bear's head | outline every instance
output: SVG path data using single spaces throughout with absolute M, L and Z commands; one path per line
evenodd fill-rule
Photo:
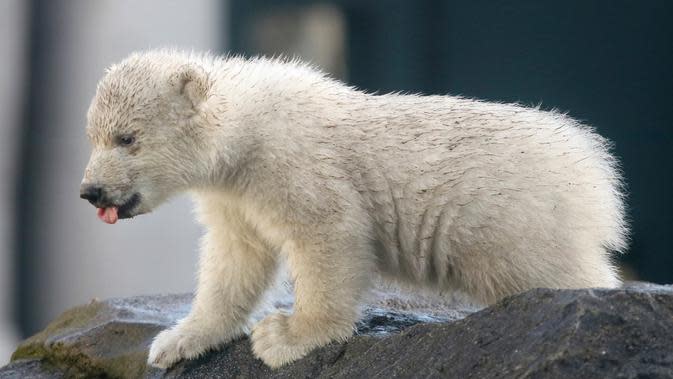
M 149 212 L 172 195 L 186 188 L 198 173 L 198 162 L 203 161 L 203 147 L 207 139 L 202 128 L 197 127 L 201 106 L 208 97 L 210 86 L 209 74 L 197 63 L 175 59 L 169 54 L 137 54 L 110 68 L 99 84 L 87 114 L 87 134 L 93 148 L 80 189 L 80 196 L 98 208 L 98 217 L 107 223 Z

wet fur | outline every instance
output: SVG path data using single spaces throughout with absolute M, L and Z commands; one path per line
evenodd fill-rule
M 138 192 L 143 198 L 135 213 L 147 213 L 177 192 L 189 191 L 195 196 L 198 218 L 207 228 L 201 251 L 198 287 L 191 313 L 173 328 L 159 333 L 151 347 L 149 363 L 167 368 L 180 359 L 193 358 L 244 333 L 246 319 L 273 277 L 281 255 L 286 259 L 294 282 L 296 301 L 293 315 L 273 314 L 256 325 L 252 332 L 253 352 L 274 368 L 300 358 L 318 346 L 349 337 L 374 271 L 406 285 L 464 291 L 485 304 L 530 288 L 616 287 L 620 282 L 609 253 L 625 248 L 625 226 L 620 177 L 606 140 L 564 114 L 509 104 L 490 103 L 458 97 L 391 94 L 371 95 L 347 86 L 298 61 L 227 58 L 163 50 L 135 54 L 108 70 L 90 107 L 88 133 L 95 148 L 83 182 L 103 184 L 112 198 L 121 201 Z M 113 143 L 119 133 L 135 133 L 137 148 L 125 150 Z

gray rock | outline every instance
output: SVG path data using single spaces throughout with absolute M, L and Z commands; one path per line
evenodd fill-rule
M 345 343 L 334 343 L 316 350 L 299 361 L 273 372 L 252 356 L 248 338 L 232 342 L 195 360 L 182 362 L 168 371 L 149 369 L 145 364 L 147 349 L 154 335 L 187 313 L 191 297 L 187 295 L 140 297 L 96 302 L 67 311 L 40 333 L 23 342 L 13 355 L 12 363 L 0 370 L 1 378 L 119 377 L 178 378 L 261 378 L 265 377 L 288 378 L 355 378 L 424 377 L 477 378 L 540 377 L 567 378 L 673 378 L 673 287 L 636 283 L 617 290 L 534 290 L 508 298 L 493 306 L 471 314 L 476 308 L 460 303 L 427 297 L 412 297 L 389 292 L 380 292 L 366 309 L 355 336 Z M 283 302 L 278 308 L 288 307 Z

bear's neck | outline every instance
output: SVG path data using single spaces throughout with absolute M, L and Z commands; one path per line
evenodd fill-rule
M 299 121 L 310 122 L 314 124 L 332 124 L 347 117 L 349 105 L 356 105 L 355 97 L 360 97 L 365 95 L 334 80 L 311 68 L 300 63 L 261 59 L 245 60 L 235 58 L 226 61 L 218 68 L 214 69 L 215 87 L 214 93 L 220 96 L 220 104 L 224 104 L 226 117 L 240 122 L 275 123 L 284 121 L 295 124 Z
M 311 145 L 316 138 L 325 138 L 325 133 L 343 132 L 344 125 L 349 125 L 348 121 L 366 101 L 362 99 L 366 95 L 329 78 L 303 65 L 264 60 L 245 61 L 240 59 L 231 59 L 214 68 L 210 75 L 214 80 L 213 90 L 202 121 L 212 133 L 206 141 L 208 148 L 202 155 L 207 167 L 206 174 L 198 180 L 199 184 L 211 187 L 243 190 L 252 182 L 263 180 L 265 175 L 276 174 L 292 164 L 286 161 L 316 150 Z M 340 128 L 332 127 L 340 124 Z

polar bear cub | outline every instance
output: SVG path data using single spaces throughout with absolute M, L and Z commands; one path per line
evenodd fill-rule
M 247 317 L 269 284 L 282 257 L 287 263 L 296 290 L 293 314 L 272 314 L 257 324 L 250 334 L 254 353 L 272 368 L 294 361 L 319 346 L 351 336 L 361 302 L 371 284 L 373 273 L 406 285 L 466 292 L 485 304 L 530 288 L 614 287 L 621 284 L 610 256 L 625 247 L 624 209 L 620 175 L 606 140 L 567 116 L 511 104 L 489 103 L 460 97 L 365 93 L 343 84 L 298 61 L 229 58 L 167 50 L 136 53 L 109 69 L 99 84 L 88 113 L 87 134 L 94 148 L 82 182 L 81 195 L 98 209 L 98 218 L 108 223 L 150 212 L 172 195 L 188 190 L 195 197 L 198 219 L 208 228 L 201 247 L 198 287 L 190 314 L 175 326 L 158 334 L 151 347 L 148 362 L 164 369 L 183 359 L 191 359 L 244 334 Z

